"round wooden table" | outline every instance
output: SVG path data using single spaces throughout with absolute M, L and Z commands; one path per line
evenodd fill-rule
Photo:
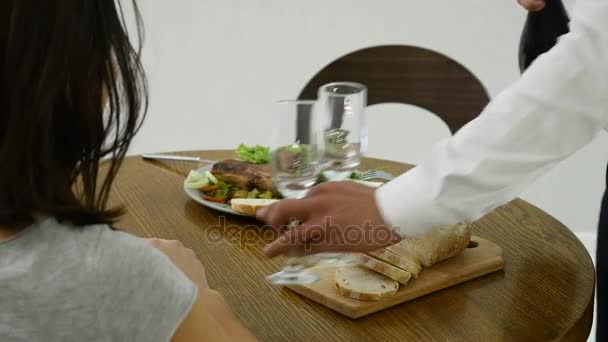
M 200 167 L 194 163 L 145 161 L 135 156 L 126 159 L 116 181 L 111 202 L 125 204 L 129 211 L 117 226 L 139 236 L 180 240 L 195 251 L 205 266 L 211 286 L 222 293 L 244 325 L 263 341 L 371 341 L 544 341 L 552 340 L 585 341 L 592 325 L 595 275 L 591 258 L 582 244 L 569 229 L 546 213 L 519 199 L 494 211 L 472 225 L 474 234 L 495 242 L 503 248 L 505 263 L 504 271 L 496 272 L 356 320 L 350 319 L 281 287 L 268 284 L 264 277 L 281 269 L 282 259 L 270 260 L 263 256 L 261 249 L 267 243 L 262 225 L 254 219 L 220 214 L 189 199 L 182 190 L 182 183 L 189 170 Z M 412 166 L 384 160 L 364 159 L 362 169 L 390 166 L 391 174 L 406 172 Z M 182 153 L 218 160 L 234 157 L 232 151 L 203 151 Z

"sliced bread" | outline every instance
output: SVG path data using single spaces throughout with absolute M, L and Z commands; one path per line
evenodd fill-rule
M 402 257 L 408 258 L 410 260 L 419 265 L 422 265 L 417 253 L 416 253 L 410 249 L 406 248 L 408 246 L 407 245 L 400 243 L 388 247 L 385 249 Z
M 231 205 L 232 209 L 240 213 L 248 215 L 255 216 L 257 210 L 261 208 L 279 201 L 275 199 L 258 199 L 240 198 L 236 198 L 231 200 Z
M 404 270 L 365 254 L 359 254 L 359 261 L 360 265 L 366 268 L 379 273 L 397 281 L 402 284 L 407 285 L 412 276 L 410 272 Z
M 356 265 L 341 267 L 336 270 L 335 277 L 335 284 L 340 294 L 347 297 L 363 301 L 377 301 L 384 298 L 392 296 L 396 293 L 399 287 L 399 283 L 378 273 Z
M 406 255 L 402 255 L 394 253 L 392 251 L 385 249 L 382 249 L 374 251 L 367 253 L 367 254 L 375 258 L 407 271 L 416 277 L 418 276 L 422 269 L 422 267 L 416 262 Z

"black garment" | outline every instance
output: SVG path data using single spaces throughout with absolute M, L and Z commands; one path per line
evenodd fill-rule
M 596 261 L 597 285 L 597 304 L 596 341 L 608 341 L 608 327 L 605 326 L 608 324 L 608 241 L 608 192 L 606 190 L 602 202 L 598 231 L 598 235 Z M 606 182 L 608 190 L 608 169 Z

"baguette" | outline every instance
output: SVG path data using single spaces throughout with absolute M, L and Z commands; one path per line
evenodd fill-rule
M 397 291 L 399 287 L 399 283 L 380 274 L 356 265 L 341 267 L 336 270 L 335 277 L 335 284 L 340 294 L 347 297 L 363 301 L 377 301 L 387 297 L 393 296 Z
M 404 285 L 408 285 L 407 284 L 413 275 L 409 271 L 403 270 L 385 262 L 374 258 L 368 255 L 364 254 L 359 254 L 359 264 L 364 267 L 371 270 L 379 273 Z
M 407 238 L 395 245 L 385 248 L 398 255 L 411 255 L 418 260 L 423 267 L 429 267 L 437 263 L 458 255 L 468 246 L 471 236 L 471 229 L 470 225 L 462 224 L 458 224 L 440 228 L 419 237 L 413 237 Z
M 279 201 L 275 199 L 258 199 L 240 198 L 236 198 L 231 200 L 231 205 L 232 209 L 238 212 L 246 215 L 255 216 L 257 210 L 261 208 Z
M 419 263 L 415 262 L 412 258 L 408 257 L 407 254 L 397 254 L 387 249 L 381 249 L 367 253 L 368 255 L 402 269 L 411 273 L 414 277 L 418 276 L 422 269 Z

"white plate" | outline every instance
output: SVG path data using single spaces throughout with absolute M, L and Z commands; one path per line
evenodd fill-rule
M 184 190 L 190 198 L 206 207 L 223 212 L 236 215 L 242 216 L 253 217 L 253 216 L 240 213 L 234 210 L 227 204 L 219 203 L 205 200 L 201 197 L 202 193 L 197 189 L 189 189 L 184 186 Z M 212 170 L 213 164 L 209 164 L 202 167 L 197 170 L 195 170 L 201 173 Z
M 184 190 L 190 198 L 206 207 L 223 212 L 235 215 L 250 217 L 254 217 L 255 216 L 240 213 L 232 209 L 230 205 L 226 204 L 209 201 L 202 199 L 202 193 L 197 189 L 189 189 L 184 186 Z M 325 176 L 332 181 L 341 181 L 348 180 L 347 177 L 340 176 L 336 174 L 331 171 L 326 171 Z M 211 171 L 214 164 L 210 164 L 202 167 L 195 171 L 200 173 L 204 173 L 206 171 Z M 381 183 L 356 181 L 356 182 L 369 185 L 367 186 L 377 187 L 381 185 Z

